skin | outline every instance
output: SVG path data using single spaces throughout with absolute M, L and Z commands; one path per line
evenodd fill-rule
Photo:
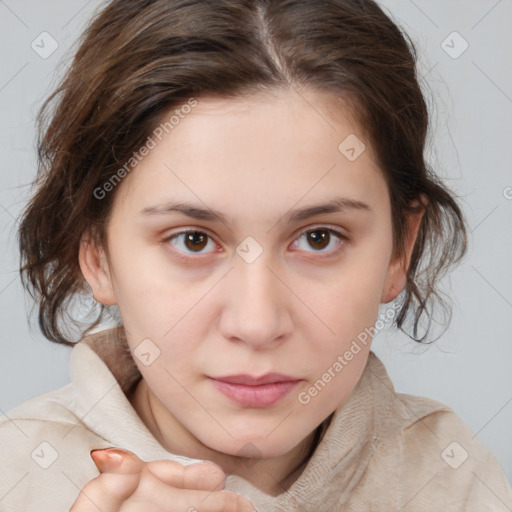
M 219 467 L 209 462 L 185 466 L 173 461 L 158 461 L 144 462 L 132 452 L 117 449 L 95 450 L 91 456 L 101 474 L 86 485 L 69 512 L 119 512 L 120 510 L 166 512 L 256 512 L 251 503 L 241 495 L 223 490 L 225 482 L 225 475 Z
M 363 132 L 345 107 L 320 92 L 304 91 L 298 94 L 285 90 L 233 99 L 198 98 L 198 104 L 117 187 L 112 214 L 107 228 L 108 248 L 101 248 L 84 235 L 80 251 L 80 266 L 98 301 L 118 305 L 132 351 L 147 338 L 160 349 L 160 355 L 147 367 L 134 357 L 143 378 L 130 402 L 148 427 L 167 451 L 217 463 L 225 473 L 238 474 L 272 496 L 288 488 L 299 475 L 315 429 L 350 396 L 364 369 L 370 348 L 369 342 L 331 382 L 305 406 L 298 401 L 298 394 L 313 385 L 349 347 L 358 334 L 375 324 L 380 303 L 392 301 L 405 286 L 405 276 L 422 214 L 409 218 L 409 235 L 405 247 L 405 260 L 393 259 L 391 208 L 386 182 Z M 258 376 L 273 371 L 301 379 L 301 384 L 277 404 L 266 408 L 244 408 L 222 395 L 206 377 L 246 373 Z M 291 210 L 326 203 L 338 196 L 364 202 L 369 208 L 325 213 L 288 224 L 286 216 Z M 181 213 L 143 214 L 142 210 L 170 202 L 186 202 L 220 211 L 227 221 L 193 219 Z M 355 134 L 366 144 L 366 150 L 352 162 L 337 147 L 349 134 Z M 264 251 L 254 262 L 248 264 L 235 250 L 250 235 Z M 184 235 L 169 239 L 190 227 L 210 236 L 201 245 L 187 243 Z M 339 231 L 346 239 L 329 235 L 326 227 Z M 320 227 L 315 239 L 305 232 Z

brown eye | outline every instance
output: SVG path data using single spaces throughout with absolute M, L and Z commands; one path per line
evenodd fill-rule
M 347 239 L 347 237 L 332 229 L 320 227 L 319 228 L 311 229 L 306 231 L 301 234 L 294 244 L 296 248 L 309 252 L 328 253 L 335 252 Z M 303 239 L 305 243 L 300 244 Z
M 314 230 L 316 231 L 311 231 L 306 234 L 308 238 L 308 244 L 315 249 L 320 250 L 325 248 L 329 244 L 330 238 L 330 233 L 326 230 Z
M 208 236 L 203 233 L 199 232 L 189 232 L 185 234 L 185 238 L 184 243 L 187 248 L 193 251 L 199 251 L 205 247 L 207 243 Z
M 206 233 L 196 230 L 191 230 L 178 233 L 172 236 L 168 239 L 168 243 L 174 247 L 179 252 L 185 255 L 196 254 L 202 254 L 214 251 L 205 251 L 209 244 L 211 249 L 215 249 L 216 245 L 210 237 Z

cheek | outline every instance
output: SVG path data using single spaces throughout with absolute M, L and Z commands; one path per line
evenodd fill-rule
M 165 255 L 163 249 L 158 246 L 146 246 L 139 241 L 132 244 L 128 243 L 129 240 L 137 240 L 136 236 L 132 236 L 128 233 L 119 233 L 118 237 L 112 241 L 111 256 L 111 273 L 115 296 L 125 327 L 139 337 L 149 337 L 154 336 L 160 339 L 175 324 L 184 313 L 184 308 L 189 301 L 187 297 L 194 292 L 178 278 L 166 274 L 168 266 L 165 262 Z
M 325 293 L 317 297 L 315 303 L 325 323 L 334 334 L 325 329 L 325 335 L 314 337 L 316 344 L 308 346 L 306 356 L 311 369 L 307 385 L 303 388 L 297 398 L 299 403 L 305 407 L 304 411 L 315 417 L 324 417 L 346 401 L 359 381 L 365 366 L 371 346 L 373 329 L 378 316 L 380 293 L 381 272 L 375 266 L 372 271 L 342 275 L 332 281 L 330 287 L 323 287 Z M 309 337 L 314 336 L 309 326 Z
M 116 295 L 120 312 L 130 345 L 136 356 L 136 349 L 145 339 L 157 346 L 151 350 L 159 355 L 153 366 L 141 368 L 143 375 L 152 381 L 167 382 L 169 375 L 161 368 L 166 368 L 173 374 L 179 375 L 185 372 L 195 357 L 200 342 L 204 337 L 204 333 L 200 332 L 205 313 L 201 299 L 205 294 L 204 284 L 187 284 L 180 280 L 164 279 L 156 267 L 147 266 L 135 272 L 126 267 L 123 279 L 118 279 Z M 119 273 L 124 270 L 119 266 Z
M 380 259 L 374 255 L 361 252 L 356 254 L 350 259 L 341 264 L 338 270 L 324 277 L 324 280 L 308 291 L 306 297 L 312 297 L 312 290 L 317 290 L 313 296 L 314 306 L 325 323 L 335 332 L 338 339 L 346 339 L 373 325 L 376 319 L 384 285 L 387 273 L 387 261 L 383 252 L 384 257 Z
M 178 316 L 181 311 L 180 304 L 183 300 L 183 296 L 173 287 L 165 286 L 163 282 L 158 283 L 154 282 L 150 273 L 142 269 L 136 272 L 129 270 L 130 274 L 116 281 L 116 297 L 125 328 L 135 337 L 153 337 L 160 339 L 169 331 L 178 320 Z
M 371 346 L 372 336 L 378 315 L 380 301 L 387 271 L 387 253 L 384 249 L 379 257 L 374 246 L 371 250 L 357 252 L 357 257 L 347 258 L 339 268 L 335 276 L 325 276 L 324 282 L 318 283 L 317 292 L 312 296 L 310 290 L 309 295 L 313 301 L 315 310 L 329 328 L 325 330 L 318 322 L 316 332 L 319 333 L 318 324 L 325 334 L 320 336 L 312 334 L 310 321 L 309 326 L 309 338 L 314 336 L 315 342 L 314 346 L 308 346 L 308 359 L 314 369 L 310 375 L 309 386 L 304 389 L 302 404 L 309 403 L 308 410 L 314 414 L 323 415 L 335 408 L 346 400 L 358 382 L 364 369 Z

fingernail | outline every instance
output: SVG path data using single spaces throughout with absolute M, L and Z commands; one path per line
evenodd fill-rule
M 100 472 L 107 472 L 114 469 L 118 468 L 122 462 L 126 452 L 122 450 L 114 448 L 109 448 L 105 449 L 95 449 L 90 452 L 91 457 Z

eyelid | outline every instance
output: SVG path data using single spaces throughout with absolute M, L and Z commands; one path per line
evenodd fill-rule
M 343 228 L 335 225 L 326 224 L 319 223 L 321 224 L 316 224 L 302 228 L 294 234 L 294 240 L 300 236 L 311 231 L 319 230 L 320 229 L 324 229 L 334 233 L 340 237 L 348 240 L 348 235 L 343 233 Z

